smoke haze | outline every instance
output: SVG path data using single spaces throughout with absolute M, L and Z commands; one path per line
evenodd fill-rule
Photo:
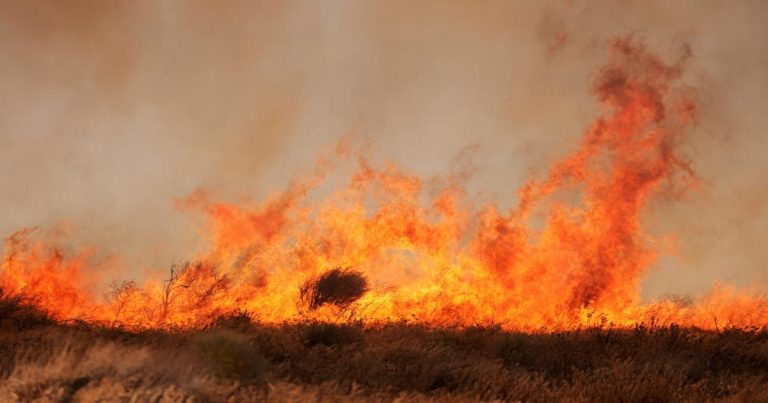
M 173 201 L 203 187 L 215 197 L 228 200 L 269 195 L 312 164 L 315 154 L 349 132 L 369 140 L 373 156 L 393 161 L 426 177 L 446 172 L 467 147 L 476 146 L 472 154 L 477 171 L 470 187 L 487 199 L 511 206 L 515 190 L 531 175 L 541 175 L 551 160 L 572 149 L 598 109 L 589 91 L 592 75 L 604 57 L 606 39 L 630 33 L 643 37 L 654 50 L 671 60 L 689 48 L 693 53 L 686 79 L 701 95 L 701 121 L 685 150 L 704 185 L 684 200 L 659 204 L 647 217 L 653 232 L 676 234 L 679 249 L 675 258 L 663 259 L 646 282 L 645 295 L 704 292 L 716 278 L 735 284 L 766 284 L 768 222 L 768 169 L 765 107 L 768 103 L 768 2 L 609 1 L 494 2 L 430 1 L 217 2 L 0 1 L 0 230 L 4 237 L 23 227 L 65 223 L 72 238 L 117 255 L 137 273 L 149 266 L 164 267 L 199 247 L 192 219 L 174 210 Z

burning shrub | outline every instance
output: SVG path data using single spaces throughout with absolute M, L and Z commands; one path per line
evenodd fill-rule
M 193 347 L 198 357 L 214 375 L 222 379 L 245 381 L 254 381 L 262 378 L 266 370 L 266 361 L 245 336 L 228 330 L 218 329 L 198 335 L 193 340 Z
M 368 281 L 366 277 L 358 271 L 340 268 L 335 268 L 324 273 L 319 277 L 305 282 L 300 288 L 300 298 L 308 306 L 310 310 L 314 310 L 324 305 L 329 304 L 335 305 L 341 307 L 345 307 L 361 298 L 368 290 Z

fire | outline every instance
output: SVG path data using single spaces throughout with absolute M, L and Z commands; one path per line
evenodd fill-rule
M 4 291 L 31 295 L 59 318 L 78 318 L 135 327 L 198 326 L 223 313 L 244 309 L 263 322 L 273 323 L 310 318 L 329 320 L 353 318 L 371 321 L 409 320 L 435 325 L 500 324 L 506 328 L 530 330 L 571 328 L 601 321 L 623 326 L 649 321 L 712 328 L 723 326 L 764 326 L 768 321 L 766 299 L 719 286 L 701 300 L 640 304 L 638 283 L 666 247 L 664 238 L 644 232 L 641 215 L 652 199 L 684 193 L 699 182 L 678 147 L 696 121 L 696 100 L 692 91 L 679 83 L 687 56 L 669 65 L 630 37 L 612 41 L 610 61 L 597 73 L 592 90 L 602 105 L 602 115 L 586 130 L 576 151 L 554 164 L 544 178 L 527 182 L 518 192 L 519 204 L 506 212 L 495 205 L 472 207 L 460 174 L 441 179 L 439 188 L 391 164 L 376 167 L 364 153 L 342 140 L 333 154 L 319 158 L 313 173 L 294 181 L 282 192 L 258 205 L 236 205 L 212 201 L 200 191 L 179 202 L 180 208 L 204 211 L 208 218 L 209 251 L 173 268 L 167 278 L 150 278 L 140 282 L 113 282 L 102 297 L 96 288 L 98 268 L 90 267 L 88 250 L 68 256 L 26 229 L 8 238 L 0 279 Z M 363 273 L 370 281 L 368 293 L 349 306 L 309 308 L 300 304 L 300 286 L 334 267 L 348 267 Z M 338 161 L 353 161 L 357 167 L 347 183 L 316 202 L 317 189 L 328 180 Z

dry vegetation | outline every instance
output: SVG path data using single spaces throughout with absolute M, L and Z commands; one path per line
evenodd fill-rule
M 336 268 L 327 271 L 315 279 L 311 279 L 304 283 L 300 288 L 300 299 L 303 304 L 307 306 L 309 310 L 314 310 L 324 305 L 334 305 L 341 308 L 347 308 L 368 291 L 368 282 L 366 277 L 360 272 L 353 270 L 341 268 Z
M 26 298 L 4 295 L 0 300 L 0 401 L 261 401 L 352 401 L 367 400 L 434 401 L 479 400 L 526 401 L 768 401 L 768 331 L 729 329 L 715 333 L 674 327 L 659 328 L 644 326 L 620 330 L 604 326 L 569 332 L 533 334 L 512 333 L 485 327 L 435 329 L 415 324 L 400 323 L 372 326 L 307 322 L 272 326 L 256 324 L 245 311 L 222 316 L 203 329 L 192 330 L 134 331 L 79 322 L 56 323 Z

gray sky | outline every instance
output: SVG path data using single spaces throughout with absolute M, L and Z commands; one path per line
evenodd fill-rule
M 370 140 L 372 153 L 426 177 L 445 172 L 465 147 L 478 146 L 473 158 L 479 170 L 470 186 L 484 198 L 510 206 L 524 179 L 543 174 L 549 162 L 571 151 L 598 109 L 589 93 L 590 77 L 605 59 L 605 42 L 613 36 L 634 33 L 661 55 L 671 55 L 687 42 L 694 53 L 686 81 L 701 92 L 702 119 L 685 148 L 696 170 L 708 185 L 680 202 L 659 201 L 648 215 L 648 225 L 658 233 L 671 232 L 678 236 L 678 257 L 663 259 L 646 280 L 644 295 L 703 292 L 716 278 L 732 283 L 765 285 L 768 272 L 768 157 L 768 40 L 768 1 L 568 1 L 532 2 L 408 1 L 192 2 L 170 1 L 0 1 L 0 233 L 5 236 L 22 227 L 66 223 L 73 242 L 85 242 L 117 255 L 138 273 L 149 266 L 166 266 L 200 248 L 193 220 L 174 210 L 172 201 L 202 187 L 221 200 L 264 196 L 283 187 L 293 175 L 311 166 L 315 154 L 344 134 L 355 133 Z

